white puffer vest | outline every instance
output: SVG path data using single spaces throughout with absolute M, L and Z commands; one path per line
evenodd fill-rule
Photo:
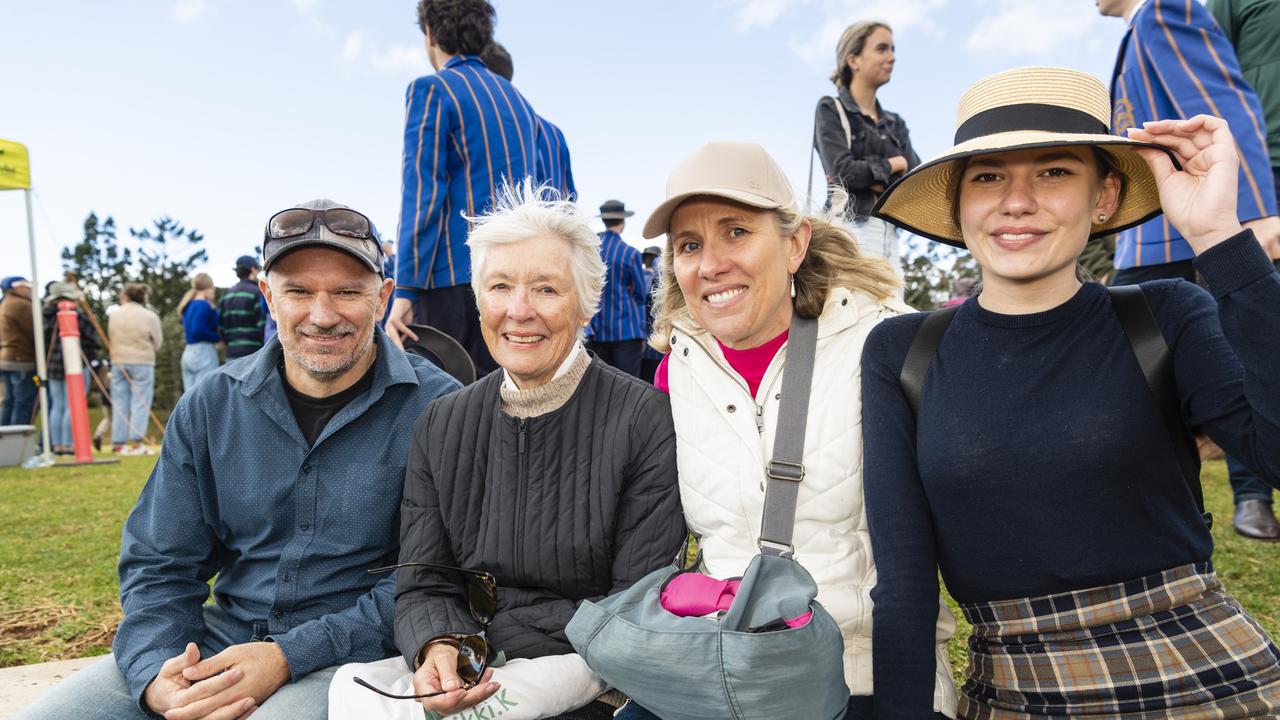
M 818 598 L 843 630 L 845 678 L 853 695 L 872 694 L 872 603 L 869 592 L 877 581 L 863 501 L 860 360 L 865 338 L 879 320 L 910 309 L 896 301 L 876 301 L 863 293 L 833 289 L 821 314 L 804 452 L 805 478 L 800 484 L 793 541 L 796 559 L 811 573 L 819 588 Z M 741 576 L 758 549 L 766 464 L 772 453 L 786 346 L 774 357 L 753 399 L 744 381 L 731 369 L 711 334 L 680 325 L 672 332 L 668 377 L 677 444 L 680 490 L 686 519 L 703 552 L 704 572 L 722 578 Z M 940 602 L 934 708 L 952 718 L 956 713 L 956 695 L 945 646 L 957 627 L 952 613 Z

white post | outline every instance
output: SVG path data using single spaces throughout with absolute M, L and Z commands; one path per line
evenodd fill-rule
M 44 451 L 43 458 L 51 462 L 54 456 L 50 442 L 47 389 L 45 385 L 47 374 L 44 335 L 43 316 L 41 304 L 37 257 L 32 208 L 31 189 L 27 187 L 25 191 L 26 215 L 29 238 L 29 248 L 31 256 L 31 294 L 37 375 L 39 379 L 38 394 L 41 417 L 42 438 Z

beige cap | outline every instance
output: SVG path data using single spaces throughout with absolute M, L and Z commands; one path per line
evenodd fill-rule
M 672 215 L 680 204 L 693 196 L 715 196 L 763 209 L 773 209 L 795 206 L 795 196 L 785 175 L 771 156 L 759 144 L 739 142 L 710 142 L 680 163 L 669 177 L 666 190 L 667 199 L 656 208 L 646 221 L 642 233 L 644 238 L 651 239 L 667 233 Z

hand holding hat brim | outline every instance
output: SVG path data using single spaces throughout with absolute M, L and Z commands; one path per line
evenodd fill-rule
M 1173 152 L 1180 164 L 1180 169 L 1168 154 L 1147 146 L 1135 149 L 1148 164 L 1157 184 L 1161 204 L 1168 219 L 1198 254 L 1227 238 L 1240 232 L 1242 228 L 1236 213 L 1239 158 L 1234 139 L 1225 120 L 1211 116 L 1199 115 L 1186 120 L 1168 120 L 1145 123 L 1143 128 L 1131 128 L 1128 134 L 1132 139 L 1160 146 Z

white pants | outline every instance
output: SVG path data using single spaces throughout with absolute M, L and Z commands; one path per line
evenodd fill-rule
M 448 717 L 466 720 L 473 718 L 501 718 L 505 720 L 536 720 L 560 715 L 587 705 L 604 691 L 605 684 L 576 653 L 532 659 L 513 659 L 494 669 L 492 679 L 502 687 L 484 703 Z M 403 658 L 395 657 L 372 663 L 345 665 L 338 669 L 329 688 L 329 720 L 370 720 L 374 718 L 401 720 L 423 720 L 424 709 L 418 701 L 386 698 L 355 683 L 353 678 L 357 676 L 378 688 L 393 694 L 413 695 L 412 676 Z M 427 712 L 426 720 L 435 720 L 441 716 Z

